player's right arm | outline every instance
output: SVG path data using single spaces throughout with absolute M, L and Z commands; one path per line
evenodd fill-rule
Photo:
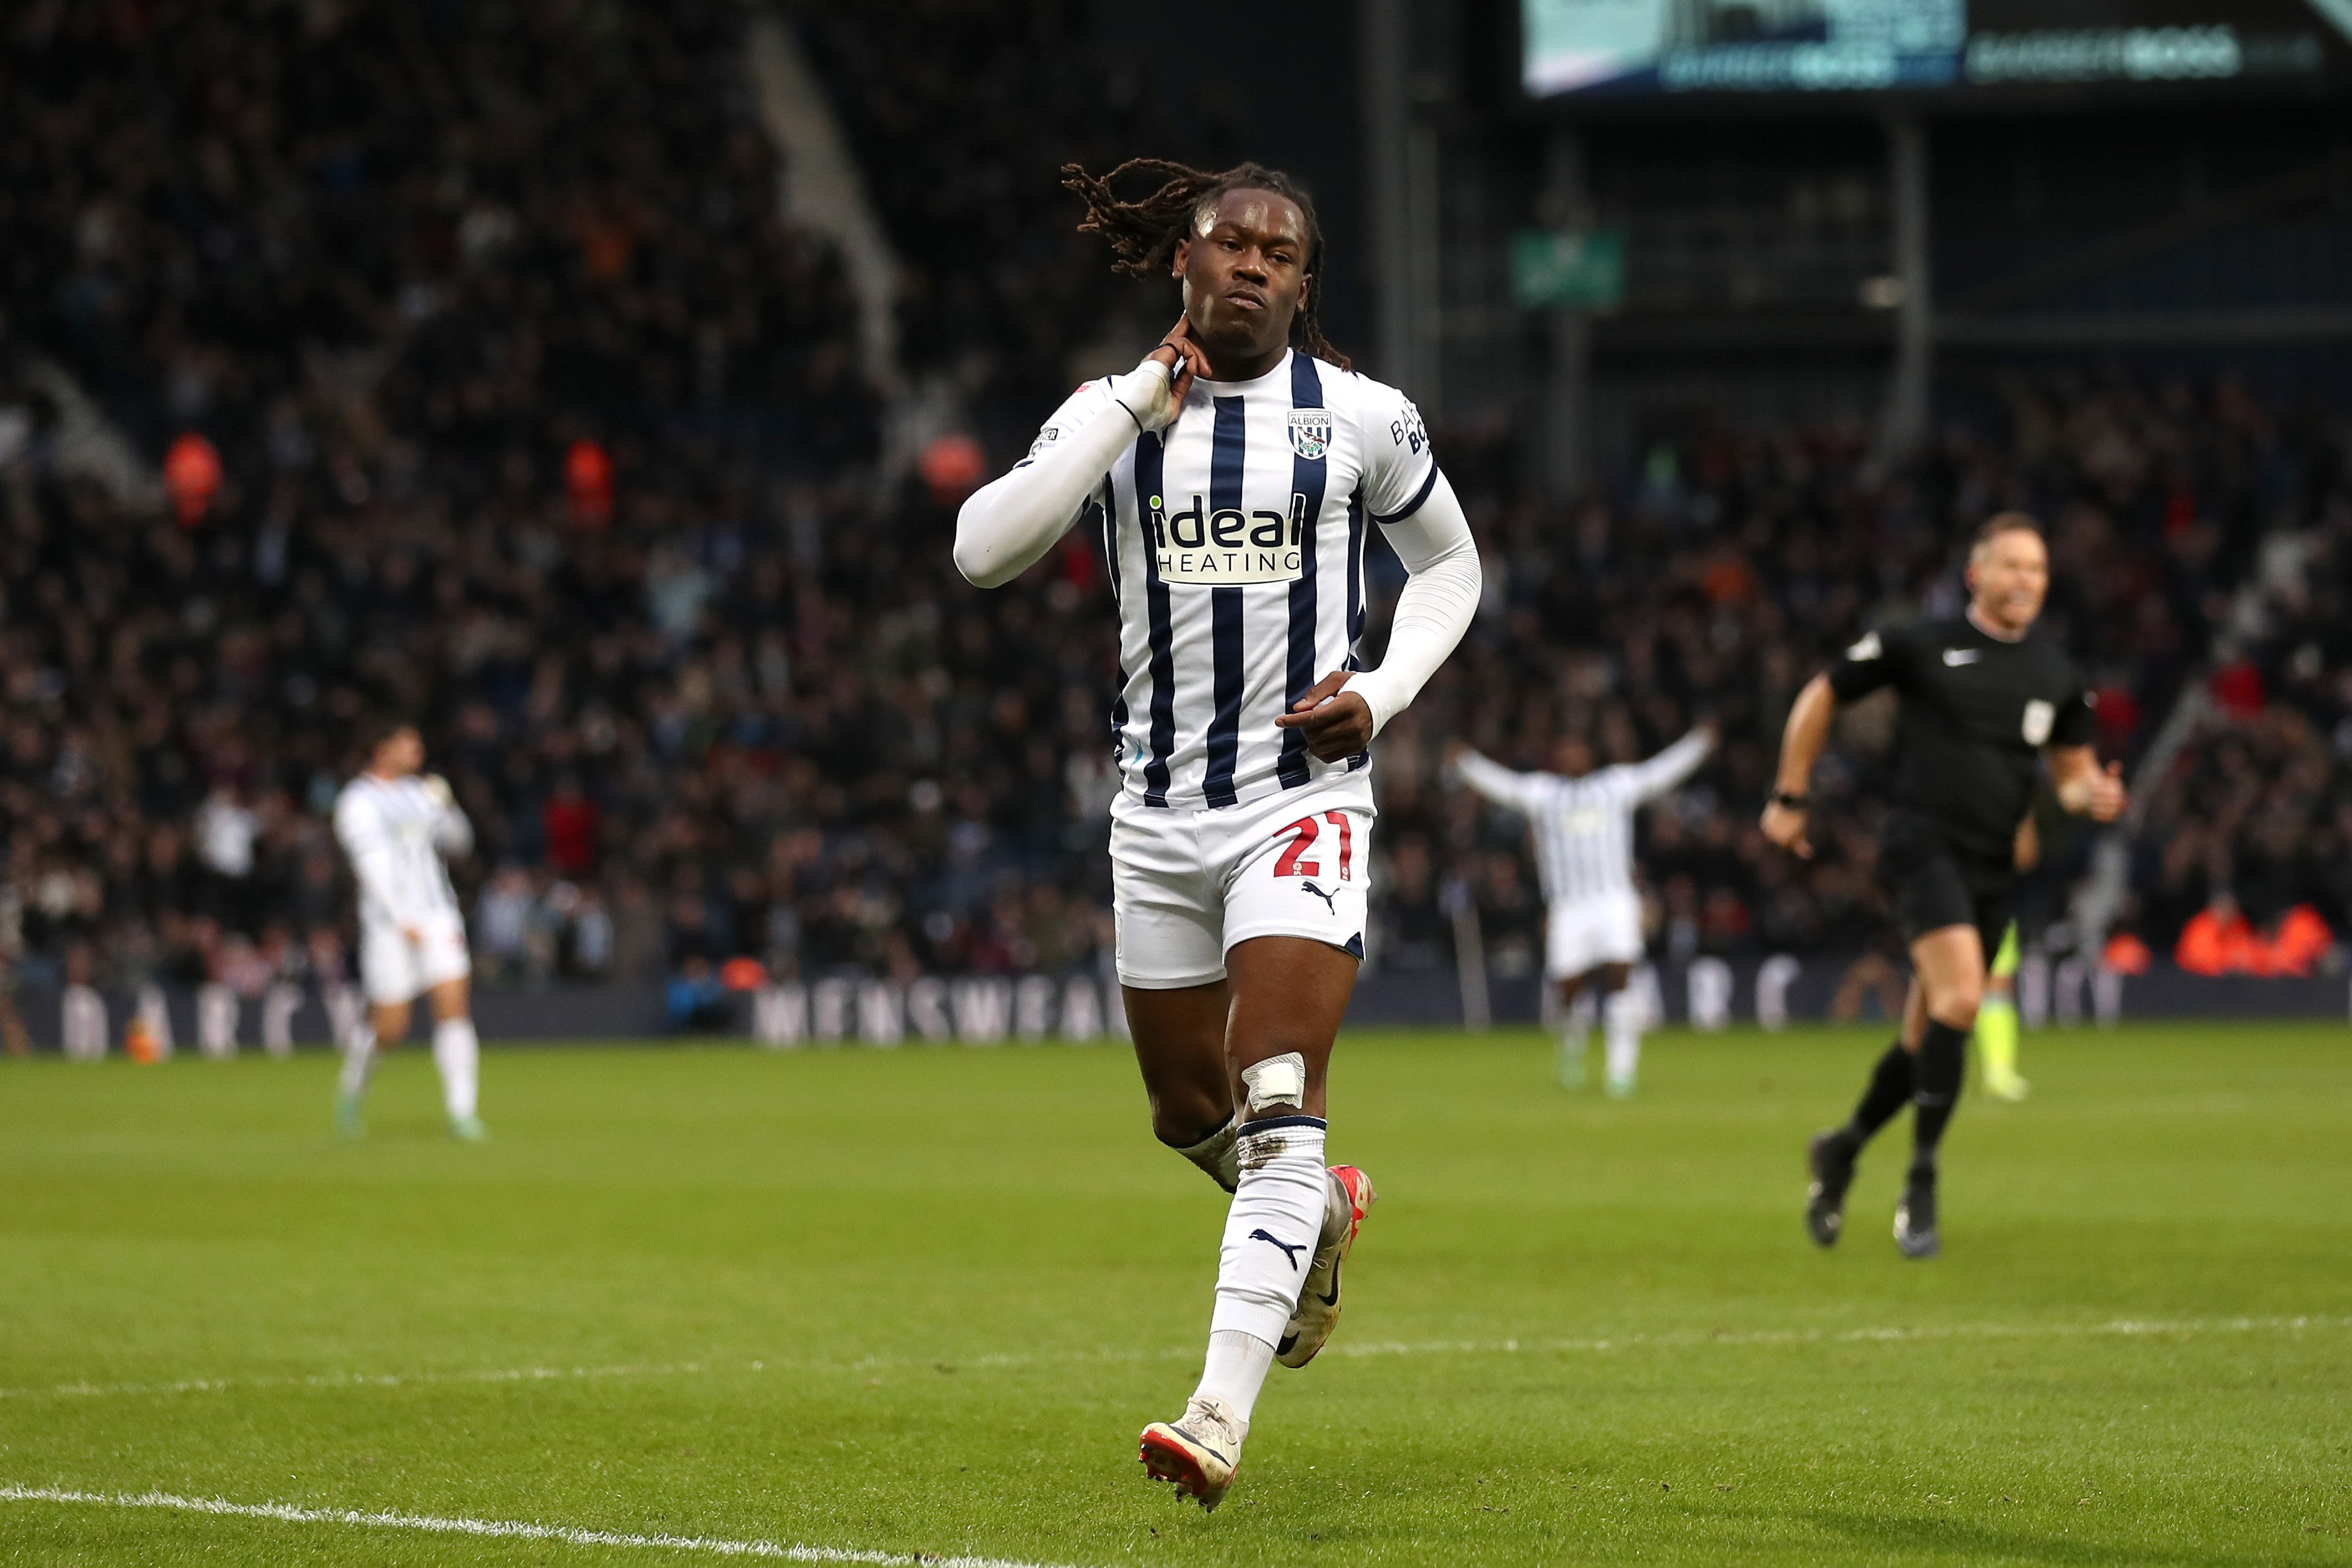
M 1081 386 L 1050 418 L 1024 462 L 968 498 L 960 510 L 953 552 L 958 570 L 975 585 L 992 588 L 1010 582 L 1044 556 L 1075 522 L 1087 500 L 1123 451 L 1142 433 L 1161 430 L 1174 422 L 1193 379 L 1206 365 L 1181 320 L 1164 342 L 1131 372 Z
M 391 914 L 399 930 L 413 942 L 420 940 L 422 915 L 410 896 L 412 890 L 399 872 L 396 847 L 374 803 L 360 791 L 347 790 L 337 805 L 334 816 L 335 835 L 351 860 L 364 897 L 373 898 Z
M 1807 835 L 1811 774 L 1822 752 L 1825 748 L 1837 706 L 1902 680 L 1902 657 L 1906 646 L 1897 632 L 1873 631 L 1853 644 L 1828 670 L 1815 676 L 1800 692 L 1786 721 L 1778 773 L 1759 825 L 1769 840 L 1804 858 L 1813 852 Z
M 1491 802 L 1523 813 L 1528 812 L 1534 793 L 1544 776 L 1538 773 L 1521 773 L 1504 767 L 1471 749 L 1460 745 L 1449 749 L 1447 763 L 1462 782 L 1477 794 Z

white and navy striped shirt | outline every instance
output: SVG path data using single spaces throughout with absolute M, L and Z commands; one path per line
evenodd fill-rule
M 424 780 L 413 776 L 391 779 L 362 772 L 340 793 L 333 814 L 334 832 L 352 863 L 359 888 L 359 909 L 362 926 L 412 928 L 433 917 L 457 913 L 459 908 L 442 857 L 467 853 L 473 842 L 470 823 L 455 803 L 444 805 Z
M 1574 779 L 1546 773 L 1514 773 L 1473 752 L 1464 753 L 1456 763 L 1463 780 L 1485 797 L 1527 816 L 1536 848 L 1541 887 L 1548 902 L 1573 902 L 1633 891 L 1633 814 L 1642 805 L 1674 789 L 1699 766 L 1714 745 L 1706 732 L 1695 730 L 1644 763 L 1608 767 Z
M 1111 712 L 1125 795 L 1145 806 L 1191 808 L 1228 806 L 1368 766 L 1369 753 L 1329 764 L 1312 758 L 1298 730 L 1277 730 L 1275 721 L 1328 672 L 1353 668 L 1365 618 L 1364 554 L 1366 522 L 1399 522 L 1419 510 L 1435 484 L 1437 469 L 1418 411 L 1395 389 L 1294 352 L 1263 377 L 1242 383 L 1193 382 L 1177 421 L 1166 431 L 1140 434 L 1118 457 L 1089 500 L 1090 520 L 1100 526 L 1121 618 L 1121 693 Z M 1107 383 L 1081 385 L 1044 426 L 1028 460 L 1112 404 Z

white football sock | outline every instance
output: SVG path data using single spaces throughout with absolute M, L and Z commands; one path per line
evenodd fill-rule
M 1630 1092 L 1635 1084 L 1641 1053 L 1644 1009 L 1643 998 L 1629 985 L 1610 995 L 1603 1007 L 1607 1042 L 1607 1082 L 1613 1093 Z
M 1593 993 L 1588 989 L 1580 991 L 1564 1013 L 1559 1016 L 1559 1038 L 1558 1075 L 1562 1086 L 1570 1089 L 1581 1089 L 1585 1081 L 1585 1061 L 1588 1039 L 1595 1010 Z
M 1320 1117 L 1284 1116 L 1245 1126 L 1236 1144 L 1241 1175 L 1223 1235 L 1211 1332 L 1239 1331 L 1271 1347 L 1279 1343 L 1294 1310 L 1325 1224 L 1331 1184 L 1323 1163 L 1327 1125 Z M 1235 1407 L 1246 1408 L 1254 1389 Z
M 1276 1348 L 1247 1332 L 1227 1330 L 1213 1331 L 1202 1377 L 1193 1398 L 1216 1397 L 1224 1401 L 1245 1431 L 1255 1402 L 1268 1373 Z
M 453 1120 L 475 1115 L 478 1102 L 478 1041 L 471 1019 L 460 1017 L 437 1022 L 434 1031 L 433 1055 L 442 1080 L 447 1113 Z
M 363 1017 L 351 1032 L 346 1041 L 339 1083 L 339 1093 L 347 1098 L 356 1098 L 364 1094 L 370 1084 L 377 1039 L 372 1023 Z
M 1237 1119 L 1230 1116 L 1223 1125 L 1196 1144 L 1177 1151 L 1185 1158 L 1202 1170 L 1228 1194 L 1235 1193 L 1238 1184 Z
M 1560 1021 L 1562 1043 L 1581 1048 L 1593 1025 L 1597 1006 L 1595 992 L 1588 986 L 1580 990 Z

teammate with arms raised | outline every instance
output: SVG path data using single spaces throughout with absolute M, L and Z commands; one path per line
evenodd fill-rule
M 1986 988 L 1987 963 L 2010 922 L 2019 828 L 2032 801 L 2045 752 L 2059 803 L 2069 813 L 2113 822 L 2127 805 L 2117 763 L 2102 771 L 2093 748 L 2093 702 L 2071 660 L 2032 629 L 2048 589 L 2047 552 L 2037 523 L 2021 512 L 1997 514 L 1979 530 L 1966 574 L 1971 598 L 1962 616 L 1886 629 L 1864 637 L 1801 692 L 1787 721 L 1776 789 L 1761 820 L 1769 838 L 1807 857 L 1808 784 L 1838 705 L 1891 686 L 1901 699 L 1894 810 L 1880 848 L 1879 873 L 1896 925 L 1908 944 L 1916 970 L 1898 1040 L 1883 1056 L 1849 1123 L 1817 1135 L 1809 1147 L 1808 1228 L 1817 1245 L 1833 1246 L 1842 1228 L 1843 1201 L 1861 1147 L 1909 1100 L 1915 1104 L 1913 1159 L 1895 1221 L 1895 1238 L 1905 1256 L 1922 1259 L 1937 1254 L 1937 1147 L 1962 1084 L 1965 1045 Z
M 1140 1442 L 1147 1472 L 1213 1509 L 1232 1481 L 1255 1402 L 1273 1358 L 1302 1366 L 1321 1348 L 1340 1311 L 1339 1269 L 1374 1193 L 1360 1170 L 1324 1166 L 1327 1062 L 1361 960 L 1373 807 L 1369 746 L 1453 649 L 1475 610 L 1481 574 L 1468 527 L 1409 400 L 1354 373 L 1323 338 L 1315 310 L 1323 246 L 1310 201 L 1286 176 L 1250 164 L 1212 174 L 1158 161 L 1134 161 L 1099 180 L 1073 165 L 1064 171 L 1126 273 L 1181 279 L 1185 312 L 1135 371 L 1082 386 L 1051 416 L 1024 461 L 964 503 L 954 558 L 975 584 L 1004 584 L 1044 556 L 1075 523 L 1100 529 L 1120 616 L 1121 688 L 1111 714 L 1122 780 L 1110 833 L 1118 971 L 1156 1132 L 1234 1193 L 1223 1235 L 1205 1371 L 1181 1418 L 1148 1426 Z M 1378 524 L 1409 571 L 1381 667 L 1360 668 L 1366 535 Z M 1123 202 L 1111 184 L 1136 173 L 1164 181 L 1150 197 Z
M 1673 790 L 1699 767 L 1716 742 L 1715 726 L 1703 723 L 1647 762 L 1594 770 L 1591 746 L 1580 735 L 1565 736 L 1553 750 L 1554 772 L 1514 773 L 1457 742 L 1448 749 L 1448 764 L 1474 792 L 1526 817 L 1535 847 L 1539 881 L 1547 905 L 1546 979 L 1554 985 L 1562 1028 L 1560 1076 L 1565 1087 L 1581 1088 L 1589 1007 L 1586 987 L 1596 981 L 1605 1024 L 1607 1089 L 1616 1099 L 1632 1095 L 1637 1074 L 1647 1000 L 1626 984 L 1645 949 L 1633 863 L 1633 816 L 1640 807 Z
M 478 1044 L 468 1009 L 469 957 L 463 920 L 444 864 L 444 856 L 462 856 L 472 847 L 471 826 L 439 775 L 417 776 L 425 752 L 415 728 L 394 722 L 375 731 L 365 767 L 340 794 L 333 815 L 336 836 L 350 858 L 359 887 L 361 976 L 370 1012 L 349 1038 L 339 1088 L 338 1123 L 348 1136 L 361 1132 L 360 1112 L 378 1046 L 396 1043 L 407 1035 L 414 999 L 429 994 L 435 1018 L 433 1054 L 442 1081 L 450 1130 L 458 1138 L 478 1142 L 486 1133 L 477 1114 Z

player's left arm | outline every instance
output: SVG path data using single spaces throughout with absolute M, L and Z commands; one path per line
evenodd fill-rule
M 2120 762 L 2110 762 L 2102 769 L 2094 747 L 2086 743 L 2078 745 L 2053 745 L 2047 750 L 2057 801 L 2068 814 L 2110 823 L 2119 818 L 2129 805 Z
M 1458 499 L 1436 463 L 1420 416 L 1408 399 L 1394 394 L 1387 424 L 1368 424 L 1363 502 L 1410 574 L 1394 611 L 1386 654 L 1377 670 L 1330 672 L 1279 719 L 1279 727 L 1305 729 L 1309 752 L 1320 760 L 1332 763 L 1363 752 L 1394 715 L 1404 709 L 1458 644 L 1475 614 L 1484 582 L 1475 543 Z
M 1680 739 L 1653 757 L 1626 769 L 1635 804 L 1646 803 L 1672 791 L 1695 773 L 1715 748 L 1718 733 L 1713 722 L 1700 722 Z
M 1281 728 L 1304 727 L 1310 752 L 1325 762 L 1338 761 L 1363 751 L 1391 718 L 1405 708 L 1458 644 L 1475 616 L 1484 583 L 1476 548 L 1460 503 L 1442 474 L 1433 469 L 1431 489 L 1410 516 L 1383 521 L 1385 534 L 1410 575 L 1397 601 L 1386 653 L 1378 669 L 1330 672 L 1276 722 Z
M 2128 807 L 2128 799 L 2120 761 L 2100 766 L 2093 742 L 2094 700 L 2084 692 L 2064 704 L 2046 752 L 2057 801 L 2067 813 L 2102 822 L 2116 822 Z

